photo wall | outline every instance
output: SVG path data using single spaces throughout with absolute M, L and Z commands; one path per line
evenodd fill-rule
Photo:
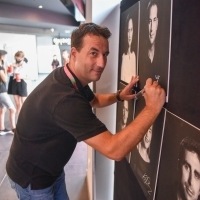
M 151 78 L 159 83 L 166 90 L 166 102 L 161 112 L 153 124 L 138 145 L 120 162 L 115 162 L 114 200 L 191 200 L 200 200 L 200 90 L 200 79 L 197 77 L 200 72 L 200 31 L 199 27 L 200 21 L 200 1 L 196 0 L 142 0 L 135 2 L 128 0 L 122 0 L 121 5 L 119 49 L 118 88 L 123 89 L 129 82 L 132 76 L 139 75 L 140 79 L 136 86 L 141 90 L 145 85 L 146 79 Z M 116 130 L 117 132 L 126 127 L 133 120 L 138 116 L 145 105 L 145 99 L 142 97 L 135 101 L 123 102 L 117 102 L 117 117 Z

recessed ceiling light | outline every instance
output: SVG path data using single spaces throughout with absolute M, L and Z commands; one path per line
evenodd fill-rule
M 41 9 L 44 7 L 41 5 L 38 7 Z
M 65 33 L 70 33 L 70 30 L 65 30 Z
M 54 32 L 54 28 L 51 28 L 51 32 Z

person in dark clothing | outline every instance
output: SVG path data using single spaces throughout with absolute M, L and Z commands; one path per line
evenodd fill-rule
M 12 65 L 12 73 L 10 73 L 10 78 L 8 86 L 8 94 L 9 94 L 13 95 L 15 102 L 17 110 L 17 114 L 19 115 L 19 113 L 23 104 L 26 99 L 26 98 L 28 95 L 27 85 L 28 73 L 28 69 L 27 62 L 26 58 L 24 61 L 25 56 L 24 53 L 25 52 L 19 51 L 15 53 L 15 58 L 16 62 Z
M 99 119 L 95 115 L 92 108 L 99 108 L 108 106 L 119 101 L 133 99 L 135 95 L 130 93 L 131 89 L 138 81 L 140 77 L 133 77 L 130 83 L 122 90 L 116 93 L 106 94 L 94 94 L 88 86 L 90 82 L 99 80 L 105 68 L 109 51 L 108 37 L 112 36 L 108 28 L 99 26 L 93 23 L 86 23 L 81 25 L 73 31 L 71 39 L 71 45 L 70 60 L 67 66 L 60 67 L 52 72 L 28 97 L 23 106 L 18 119 L 16 130 L 6 165 L 7 173 L 12 187 L 16 190 L 18 195 L 21 200 L 30 198 L 35 200 L 42 199 L 69 200 L 67 193 L 65 183 L 64 167 L 68 162 L 76 146 L 77 142 L 83 141 L 107 157 L 114 160 L 120 160 L 124 157 L 137 145 L 156 118 L 161 110 L 165 100 L 165 92 L 157 83 L 148 78 L 145 88 L 145 93 L 146 105 L 138 117 L 125 128 L 116 134 L 113 135 Z
M 53 57 L 52 65 L 51 63 L 52 69 L 53 70 L 54 70 L 59 67 L 60 64 L 58 60 L 57 61 L 57 56 L 55 54 Z

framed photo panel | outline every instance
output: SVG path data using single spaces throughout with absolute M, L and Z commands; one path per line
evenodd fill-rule
M 121 14 L 120 21 L 120 31 L 119 52 L 119 79 L 125 83 L 129 83 L 131 79 L 131 77 L 136 75 L 138 74 L 137 70 L 138 62 L 138 32 L 138 28 L 139 22 L 138 24 L 139 8 L 139 2 L 138 2 L 132 6 Z
M 162 141 L 166 109 L 165 111 L 164 107 L 152 126 L 151 126 L 142 139 L 136 147 L 136 148 L 132 150 L 131 155 L 131 160 L 130 165 L 145 195 L 147 200 L 153 200 L 155 196 L 155 189 L 156 185 L 159 162 Z M 137 116 L 145 106 L 145 101 L 143 97 L 139 99 L 138 99 L 136 103 L 135 115 L 137 118 Z
M 160 165 L 159 176 L 157 187 L 157 192 L 156 199 L 159 200 L 174 200 L 183 199 L 187 200 L 191 199 L 196 200 L 200 200 L 200 129 L 197 128 L 168 112 L 167 112 L 166 116 L 166 120 L 164 134 Z

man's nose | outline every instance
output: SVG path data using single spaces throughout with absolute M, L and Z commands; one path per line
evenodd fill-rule
M 100 55 L 97 60 L 97 63 L 98 67 L 105 68 L 106 62 L 106 58 L 102 55 Z
M 150 26 L 150 30 L 152 33 L 152 27 L 153 25 L 151 21 Z
M 189 174 L 188 184 L 191 186 L 193 183 L 194 179 L 194 175 L 192 175 L 191 171 Z

